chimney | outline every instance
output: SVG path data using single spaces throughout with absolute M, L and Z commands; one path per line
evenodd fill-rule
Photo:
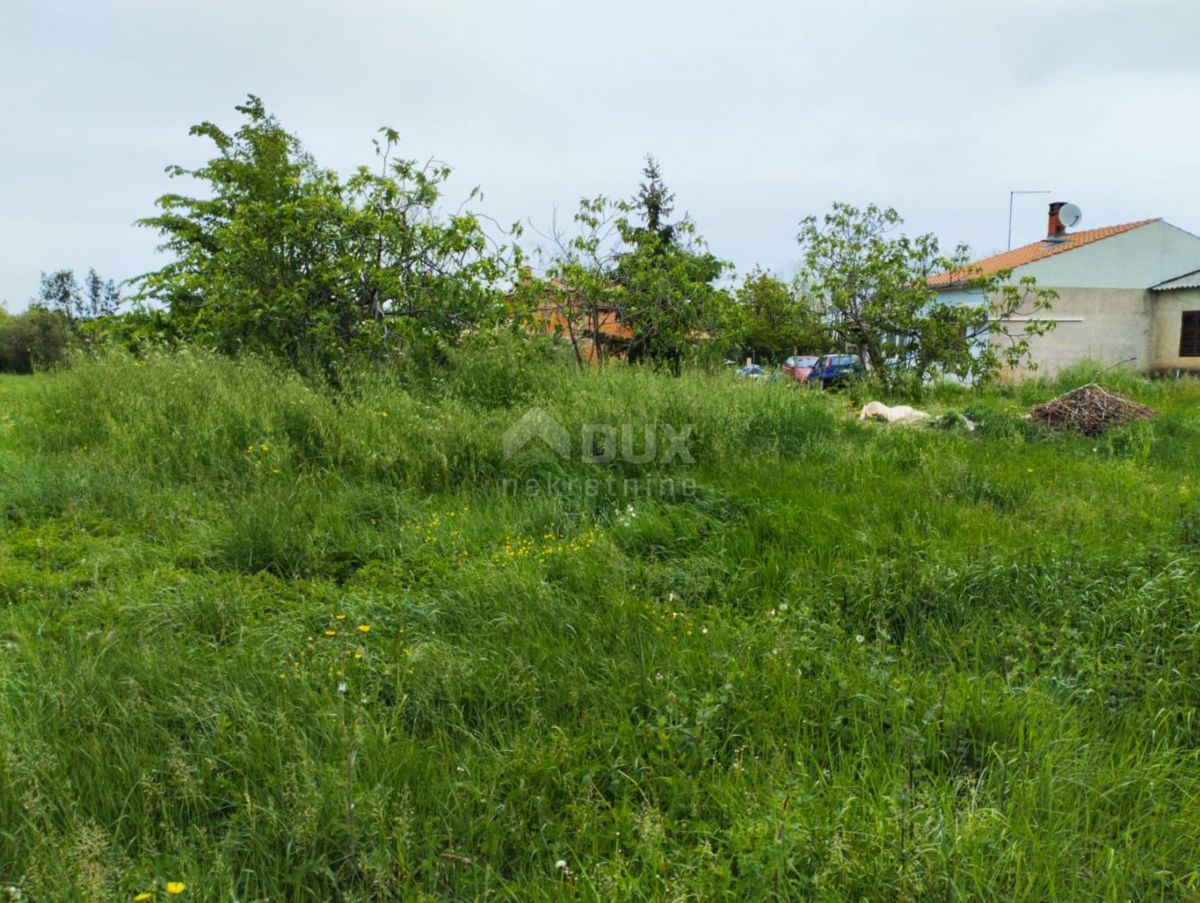
M 1065 240 L 1066 234 L 1066 229 L 1060 220 L 1059 213 L 1060 209 L 1065 206 L 1066 202 L 1053 202 L 1049 204 L 1048 226 L 1046 240 L 1049 241 L 1061 241 Z

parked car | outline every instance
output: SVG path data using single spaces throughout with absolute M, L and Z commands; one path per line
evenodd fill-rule
M 842 384 L 863 372 L 863 367 L 860 357 L 855 354 L 828 354 L 819 357 L 808 375 L 807 380 L 809 385 L 823 388 L 827 386 Z
M 763 378 L 767 375 L 767 371 L 762 366 L 755 364 L 749 364 L 737 369 L 735 372 L 737 376 L 753 379 L 759 379 Z
M 807 381 L 810 372 L 818 360 L 818 356 L 792 356 L 787 358 L 783 365 L 783 371 L 792 379 L 801 382 Z

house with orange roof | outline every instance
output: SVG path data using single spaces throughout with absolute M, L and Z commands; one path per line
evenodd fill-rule
M 966 286 L 970 277 L 1011 270 L 1014 282 L 1025 276 L 1035 276 L 1039 287 L 1053 288 L 1059 294 L 1050 312 L 1039 315 L 1055 322 L 1054 329 L 1042 336 L 1030 336 L 1031 359 L 1044 375 L 1088 358 L 1107 364 L 1126 362 L 1140 371 L 1200 371 L 1200 238 L 1158 218 L 1081 231 L 1068 231 L 1060 216 L 1063 202 L 1050 203 L 1046 238 L 975 262 L 962 270 L 935 275 L 928 282 L 947 300 L 967 304 L 986 304 L 986 299 Z M 1021 322 L 1031 319 L 1018 312 L 1003 325 L 1012 334 L 1020 334 Z
M 595 302 L 589 303 L 559 284 L 554 284 L 540 300 L 534 312 L 534 324 L 547 335 L 569 341 L 580 363 L 598 364 L 606 357 L 624 357 L 634 335 L 631 326 L 620 318 L 620 311 L 614 305 Z

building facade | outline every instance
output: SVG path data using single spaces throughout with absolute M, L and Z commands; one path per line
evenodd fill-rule
M 1040 374 L 1050 374 L 1087 358 L 1108 365 L 1123 363 L 1144 372 L 1200 371 L 1200 344 L 1195 337 L 1200 326 L 1200 237 L 1158 219 L 1069 233 L 1058 219 L 1058 202 L 1051 205 L 1046 239 L 975 262 L 963 270 L 936 276 L 930 282 L 946 300 L 967 304 L 987 303 L 984 297 L 965 288 L 971 273 L 990 275 L 1010 269 L 1014 283 L 1027 275 L 1035 278 L 1039 287 L 1054 289 L 1058 295 L 1052 309 L 1039 318 L 1054 321 L 1054 329 L 1043 336 L 1030 336 L 1030 358 Z M 1019 313 L 1003 325 L 1007 332 L 1020 335 L 1023 316 Z

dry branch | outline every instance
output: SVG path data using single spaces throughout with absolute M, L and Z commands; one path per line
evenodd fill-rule
M 1153 409 L 1091 383 L 1060 396 L 1050 401 L 1033 407 L 1030 412 L 1032 418 L 1053 429 L 1073 428 L 1088 436 L 1095 436 L 1135 420 L 1149 419 L 1157 415 Z

